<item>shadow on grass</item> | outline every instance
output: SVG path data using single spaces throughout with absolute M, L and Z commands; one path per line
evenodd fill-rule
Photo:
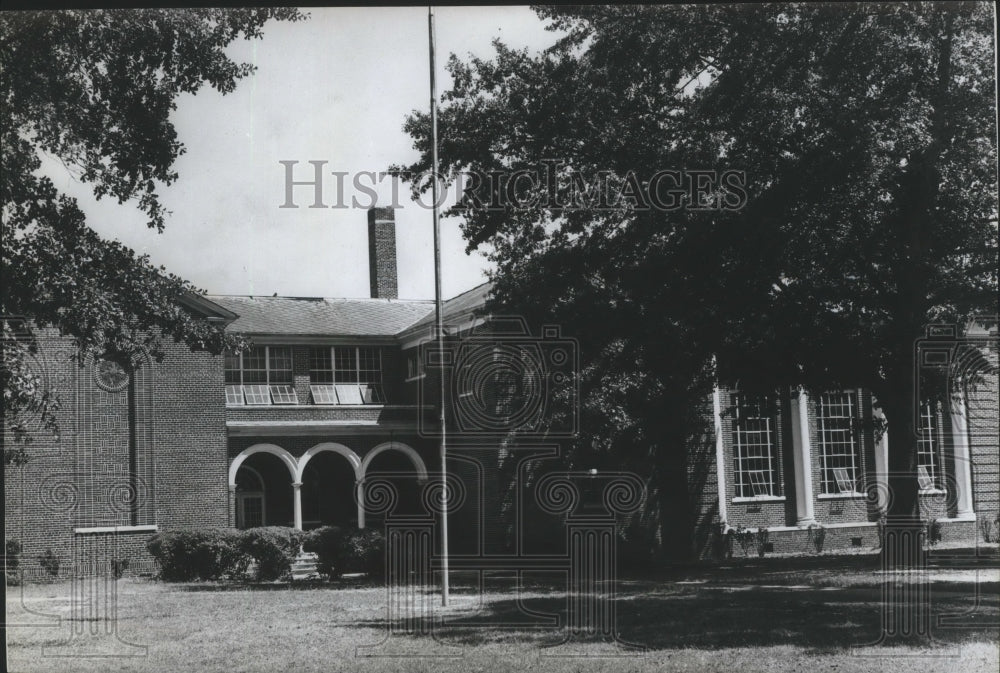
M 180 591 L 193 592 L 267 591 L 305 590 L 365 589 L 383 587 L 384 583 L 360 577 L 334 580 L 325 579 L 264 582 L 248 581 L 215 581 L 193 582 L 167 582 L 163 584 Z
M 875 644 L 881 631 L 881 584 L 847 587 L 782 586 L 765 584 L 737 584 L 727 577 L 725 583 L 685 584 L 640 581 L 623 583 L 616 602 L 619 639 L 651 649 L 709 648 L 793 645 L 821 652 Z M 560 627 L 566 624 L 568 609 L 567 597 L 530 595 L 488 602 L 483 609 L 469 615 L 444 615 L 444 623 L 434 626 L 434 635 L 443 642 L 456 645 L 478 645 L 504 640 L 515 640 L 536 646 L 556 645 L 565 638 L 565 629 L 528 625 L 542 621 L 542 615 L 555 615 Z M 945 582 L 932 585 L 931 612 L 933 639 L 939 643 L 996 642 L 1000 631 L 998 624 L 1000 583 Z M 937 620 L 943 615 L 962 615 L 960 628 L 942 628 Z M 374 620 L 357 625 L 388 630 L 388 620 Z M 393 623 L 394 630 L 402 634 L 404 622 Z M 896 644 L 920 644 L 919 639 Z M 415 631 L 425 633 L 426 622 Z

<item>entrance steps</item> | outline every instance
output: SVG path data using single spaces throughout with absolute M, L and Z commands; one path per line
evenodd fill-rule
M 291 573 L 292 580 L 318 579 L 319 575 L 316 568 L 317 556 L 314 552 L 300 552 L 292 564 Z

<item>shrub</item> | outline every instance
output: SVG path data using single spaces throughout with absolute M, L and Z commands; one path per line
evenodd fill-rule
M 120 579 L 128 568 L 130 564 L 129 559 L 113 559 L 111 564 L 113 575 L 116 579 Z
M 386 546 L 384 536 L 381 531 L 373 529 L 366 529 L 349 532 L 344 541 L 343 572 L 356 572 L 365 573 L 369 578 L 381 580 L 384 575 Z
M 645 532 L 637 526 L 632 526 L 616 538 L 618 571 L 628 573 L 646 573 L 658 567 L 656 561 L 656 545 Z
M 979 525 L 984 543 L 1000 542 L 1000 513 L 997 516 L 992 519 L 984 518 L 980 520 Z
M 256 562 L 256 579 L 260 581 L 270 581 L 279 579 L 290 574 L 292 564 L 299 552 L 305 534 L 292 528 L 273 526 L 267 527 L 252 528 L 242 532 L 239 541 L 239 549 Z
M 756 540 L 756 535 L 751 529 L 739 526 L 731 531 L 742 550 L 745 557 L 750 557 L 754 548 Z
M 820 524 L 811 524 L 808 528 L 810 539 L 813 545 L 816 554 L 821 554 L 824 548 L 826 533 L 826 528 Z
M 926 522 L 925 526 L 927 543 L 931 546 L 934 546 L 942 540 L 942 527 L 939 521 L 932 519 Z
M 317 554 L 317 571 L 321 574 L 333 578 L 339 577 L 343 572 L 343 563 L 342 556 L 345 537 L 345 533 L 341 528 L 334 526 L 323 526 L 307 533 L 303 541 L 303 547 L 304 551 Z
M 5 576 L 7 584 L 16 584 L 18 581 L 18 577 L 20 558 L 22 547 L 19 541 L 15 540 L 7 540 L 5 546 Z
M 241 577 L 246 573 L 250 558 L 240 547 L 240 533 L 232 529 L 206 529 L 193 531 L 167 531 L 154 536 L 146 545 L 160 568 L 160 577 L 167 581 L 214 580 L 224 576 Z
M 719 558 L 732 559 L 734 555 L 734 529 L 723 526 L 724 530 L 719 536 L 719 547 L 718 552 Z
M 52 577 L 58 577 L 60 566 L 59 560 L 51 549 L 47 549 L 43 554 L 39 555 L 38 560 L 43 569 Z
M 758 555 L 761 559 L 766 555 L 769 542 L 769 531 L 764 527 L 759 527 L 756 534 L 755 539 Z
M 317 554 L 317 572 L 336 579 L 345 573 L 365 573 L 370 577 L 379 579 L 383 577 L 385 550 L 384 536 L 380 531 L 372 529 L 345 531 L 339 527 L 327 526 L 308 532 L 303 544 L 303 550 Z

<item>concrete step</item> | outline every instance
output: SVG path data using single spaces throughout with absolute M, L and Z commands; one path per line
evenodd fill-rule
M 318 574 L 316 570 L 317 557 L 315 553 L 300 552 L 300 553 L 293 562 L 291 568 L 291 575 L 293 580 L 311 579 L 318 578 Z

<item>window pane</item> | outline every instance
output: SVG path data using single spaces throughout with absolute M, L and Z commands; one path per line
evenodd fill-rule
M 310 382 L 314 384 L 329 384 L 334 382 L 331 354 L 331 349 L 328 347 L 314 347 L 310 349 Z
M 268 348 L 269 356 L 269 383 L 274 384 L 293 384 L 293 377 L 292 350 L 288 347 L 275 347 L 273 346 Z
M 243 384 L 267 384 L 266 358 L 266 352 L 265 347 L 259 346 L 250 349 L 243 354 Z
M 931 403 L 927 403 L 921 406 L 918 422 L 920 430 L 918 441 L 918 466 L 920 473 L 920 489 L 931 489 L 940 488 L 940 473 L 938 465 L 938 429 L 936 405 Z
M 267 405 L 271 404 L 269 391 L 267 385 L 244 385 L 243 390 L 247 405 Z
M 381 349 L 374 347 L 360 347 L 358 352 L 359 383 L 381 383 Z
M 334 379 L 336 383 L 358 383 L 357 360 L 357 348 L 353 347 L 336 347 L 334 350 L 334 362 L 335 370 Z
M 310 391 L 311 391 L 314 404 L 337 404 L 337 398 L 335 388 L 333 385 L 310 385 Z
M 243 397 L 242 386 L 238 385 L 226 385 L 225 392 L 226 390 L 226 405 L 243 405 Z
M 363 404 L 363 399 L 358 385 L 354 384 L 336 384 L 336 390 L 339 404 L 345 404 L 358 405 Z
M 360 387 L 362 399 L 364 404 L 384 404 L 384 398 L 381 385 L 375 384 L 362 384 Z
M 769 496 L 779 495 L 778 486 L 778 463 L 775 433 L 776 419 L 771 400 L 765 396 L 736 395 L 733 400 L 735 412 L 733 428 L 735 460 L 735 496 L 740 497 Z
M 241 357 L 240 353 L 236 353 L 226 352 L 224 360 L 225 384 L 241 384 L 240 369 L 240 365 Z
M 818 419 L 822 466 L 822 492 L 831 494 L 857 491 L 858 485 L 860 460 L 858 455 L 859 441 L 856 432 L 858 414 L 854 395 L 850 393 L 828 393 L 821 396 L 819 402 Z
M 297 404 L 297 397 L 294 388 L 289 385 L 271 385 L 270 388 L 271 397 L 274 404 Z

